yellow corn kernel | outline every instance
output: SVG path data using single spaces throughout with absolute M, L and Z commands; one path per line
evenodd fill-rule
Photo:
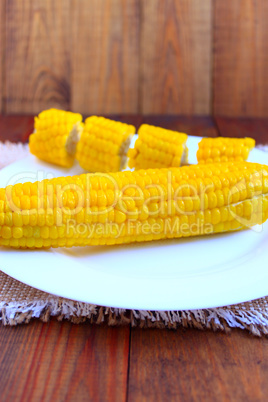
M 86 119 L 84 129 L 77 147 L 76 157 L 81 167 L 86 170 L 92 172 L 114 172 L 119 171 L 125 168 L 127 163 L 127 152 L 130 145 L 131 138 L 135 132 L 135 128 L 134 126 L 100 117 L 92 116 Z
M 0 245 L 21 248 L 61 247 L 120 244 L 160 239 L 185 237 L 243 229 L 264 222 L 268 217 L 268 190 L 267 185 L 268 167 L 254 163 L 242 162 L 228 162 L 216 165 L 200 164 L 178 168 L 139 170 L 132 172 L 86 174 L 78 176 L 48 180 L 38 183 L 10 186 L 5 189 L 0 189 L 0 195 L 3 202 L 0 218 Z M 13 202 L 16 197 L 20 198 L 22 209 L 18 211 Z M 43 198 L 51 199 L 44 207 Z M 30 202 L 34 196 L 34 203 Z
M 177 167 L 187 163 L 188 151 L 186 146 L 187 136 L 186 134 L 157 127 L 145 124 L 140 126 L 138 133 L 138 139 L 136 140 L 134 149 L 129 149 L 128 154 L 129 159 L 128 164 L 129 168 L 141 169 L 170 167 L 177 166 Z
M 255 146 L 255 140 L 251 138 L 232 138 L 218 137 L 216 138 L 204 138 L 199 142 L 198 146 L 197 157 L 198 163 L 210 163 L 234 161 L 247 161 L 250 152 Z
M 34 132 L 29 139 L 29 148 L 31 153 L 40 159 L 50 163 L 65 167 L 71 167 L 74 161 L 76 148 L 76 145 L 83 129 L 82 118 L 80 114 L 54 109 L 50 109 L 42 112 L 35 118 Z

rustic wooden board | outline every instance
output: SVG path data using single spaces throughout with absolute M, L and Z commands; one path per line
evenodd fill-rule
M 134 115 L 104 115 L 108 118 L 134 125 L 137 131 L 141 124 L 149 124 L 173 130 L 184 132 L 189 135 L 200 136 L 215 137 L 218 135 L 213 118 L 208 116 L 196 116 L 192 117 L 188 116 L 158 116 L 154 115 L 150 116 Z M 33 116 L 15 115 L 17 116 L 1 116 L 0 121 L 0 140 L 7 140 L 15 142 L 18 141 L 26 142 L 29 136 L 33 131 Z
M 50 107 L 69 108 L 70 102 L 71 59 L 70 29 L 69 24 L 71 17 L 70 0 L 46 1 L 38 0 L 34 1 L 30 0 L 6 1 L 6 91 L 5 108 L 7 113 L 37 113 L 41 110 Z
M 254 119 L 256 118 L 232 118 L 216 117 L 215 119 L 217 124 L 220 135 L 226 137 L 241 137 L 239 138 L 250 137 L 255 138 L 257 144 L 268 144 L 268 119 L 262 118 Z
M 4 77 L 5 55 L 5 8 L 6 4 L 5 0 L 0 1 L 0 112 L 1 114 L 4 110 L 3 111 L 4 104 L 3 100 L 4 94 L 4 83 L 5 75 Z
M 41 0 L 9 1 L 1 0 L 0 8 L 0 112 L 13 113 L 35 113 L 52 106 L 79 111 L 85 114 L 137 113 L 148 114 L 210 114 L 226 116 L 243 116 L 268 117 L 268 109 L 268 2 L 264 0 L 214 0 L 145 0 L 49 0 L 45 2 Z
M 215 0 L 214 17 L 214 81 L 213 85 L 214 99 L 214 105 L 213 109 L 215 115 L 230 116 L 244 116 L 267 117 L 268 113 L 268 4 L 267 0 L 245 0 L 241 1 L 225 0 Z
M 128 393 L 130 402 L 138 402 L 150 400 L 155 401 L 176 401 L 180 400 L 191 401 L 242 401 L 265 400 L 268 392 L 268 383 L 266 379 L 268 352 L 268 340 L 255 338 L 238 330 L 233 330 L 230 335 L 210 331 L 186 330 L 152 330 L 133 329 L 131 335 L 131 343 Z
M 125 114 L 121 115 L 115 114 L 117 115 L 110 115 L 104 116 L 111 119 L 129 124 L 134 125 L 136 129 L 136 133 L 140 125 L 144 123 L 144 116 L 140 115 L 135 115 L 131 114 L 129 115 Z
M 138 131 L 138 129 L 143 123 L 154 125 L 173 130 L 177 130 L 189 134 L 189 135 L 214 137 L 218 135 L 213 118 L 206 116 L 198 116 L 190 117 L 184 116 L 158 116 L 154 115 L 150 116 L 134 115 L 105 115 L 105 117 L 134 125 Z M 17 116 L 1 116 L 0 121 L 0 140 L 21 141 L 26 142 L 29 136 L 33 131 L 33 116 L 15 115 Z
M 140 78 L 140 109 L 143 114 L 209 114 L 211 110 L 211 74 L 212 38 L 212 0 L 201 1 L 197 0 L 147 0 L 141 2 L 142 12 L 141 43 Z
M 34 118 L 31 116 L 19 115 L 14 116 L 0 116 L 0 141 L 5 141 L 7 140 L 11 142 L 23 142 L 23 143 L 27 142 L 29 135 L 33 132 Z
M 72 63 L 72 98 L 71 105 L 73 110 L 88 114 L 123 113 L 138 113 L 138 74 L 139 52 L 139 0 L 90 0 L 77 0 L 73 2 L 72 21 L 73 48 Z
M 208 116 L 144 116 L 143 121 L 144 123 L 162 127 L 168 129 L 184 132 L 189 135 L 198 136 L 215 137 L 218 135 L 213 118 Z
M 36 321 L 28 325 L 23 325 L 16 327 L 6 327 L 0 326 L 0 378 L 1 402 L 16 401 L 64 401 L 126 401 L 129 342 L 129 327 L 113 328 L 83 324 L 77 325 L 66 322 L 61 323 L 54 320 L 46 324 Z

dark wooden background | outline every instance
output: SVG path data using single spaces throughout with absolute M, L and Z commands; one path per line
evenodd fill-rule
M 127 113 L 154 114 L 174 114 L 261 117 L 268 117 L 268 0 L 24 0 L 0 0 L 0 25 L 1 29 L 0 44 L 0 113 L 8 114 L 25 113 L 36 113 L 45 108 L 55 106 L 81 112 L 87 115 L 94 113 L 103 114 Z

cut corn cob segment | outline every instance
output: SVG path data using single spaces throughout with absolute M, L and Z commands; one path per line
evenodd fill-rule
M 219 137 L 217 138 L 203 138 L 199 143 L 199 148 L 197 152 L 197 157 L 198 163 L 211 163 L 216 162 L 239 161 L 244 161 L 248 159 L 249 153 L 255 146 L 255 140 L 251 138 L 231 138 Z
M 21 248 L 65 247 L 95 245 L 107 245 L 192 236 L 243 229 L 265 222 L 268 217 L 268 166 L 243 162 L 210 165 L 206 164 L 187 166 L 180 168 L 139 170 L 133 172 L 127 171 L 107 174 L 103 173 L 57 178 L 34 183 L 17 184 L 0 190 L 0 245 Z
M 29 148 L 31 153 L 42 160 L 65 167 L 71 167 L 74 162 L 76 147 L 76 145 L 83 129 L 82 118 L 81 114 L 54 109 L 50 109 L 42 112 L 35 119 L 35 125 L 34 123 L 35 132 L 29 137 Z
M 114 172 L 119 171 L 125 168 L 127 163 L 127 153 L 132 137 L 135 132 L 135 127 L 127 124 L 96 116 L 91 116 L 85 120 L 85 127 L 77 148 L 77 152 L 76 157 L 81 167 L 90 172 Z
M 135 147 L 129 150 L 128 154 L 129 160 L 128 164 L 130 168 L 140 169 L 157 168 L 161 168 L 177 166 L 177 167 L 187 163 L 188 153 L 188 149 L 186 146 L 187 136 L 186 134 L 157 127 L 145 124 L 142 124 L 138 131 L 139 136 L 135 143 Z

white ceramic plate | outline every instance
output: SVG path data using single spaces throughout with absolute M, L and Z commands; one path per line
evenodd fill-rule
M 268 224 L 250 230 L 213 236 L 176 240 L 171 240 L 111 247 L 92 247 L 38 251 L 23 251 L 0 248 L 0 269 L 9 275 L 29 285 L 50 293 L 71 299 L 100 305 L 134 309 L 165 310 L 195 309 L 222 306 L 254 299 L 268 295 Z M 31 156 L 7 167 L 0 172 L 0 188 L 17 182 L 34 181 L 48 177 L 75 174 L 82 170 L 77 166 L 70 170 L 59 169 L 41 162 Z M 191 163 L 195 163 L 195 155 L 200 138 L 190 137 L 188 143 L 190 150 L 189 158 Z M 249 160 L 268 164 L 268 157 L 263 151 L 253 150 Z

